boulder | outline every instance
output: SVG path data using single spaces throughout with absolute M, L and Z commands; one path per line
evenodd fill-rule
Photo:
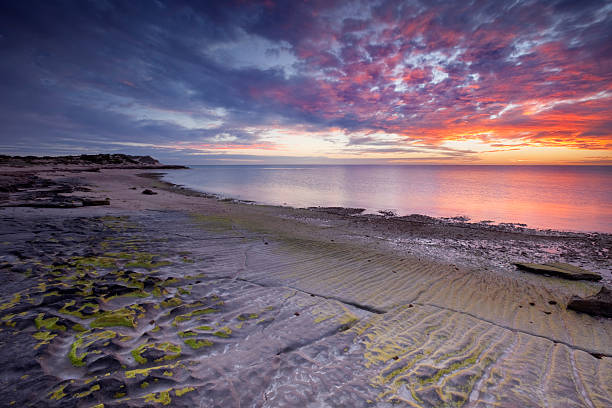
M 532 273 L 550 275 L 572 280 L 586 280 L 597 281 L 602 279 L 601 275 L 570 264 L 557 262 L 559 263 L 547 263 L 543 264 L 527 263 L 515 263 L 514 265 L 520 269 Z
M 566 308 L 584 313 L 612 318 L 612 291 L 605 287 L 602 287 L 598 293 L 592 296 L 586 298 L 582 298 L 575 296 L 571 299 Z

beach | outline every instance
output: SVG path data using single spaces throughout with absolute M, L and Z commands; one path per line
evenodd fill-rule
M 159 172 L 172 172 L 151 162 L 145 166 L 73 165 L 3 166 L 0 171 L 6 181 L 23 180 L 2 195 L 0 259 L 4 282 L 0 291 L 0 361 L 4 367 L 0 382 L 2 406 L 271 406 L 503 406 L 574 406 L 603 407 L 612 405 L 612 318 L 568 309 L 572 300 L 591 297 L 612 286 L 611 234 L 532 230 L 518 225 L 490 225 L 416 215 L 402 217 L 380 214 L 362 214 L 347 208 L 298 208 L 260 205 L 229 199 L 223 200 L 162 181 Z M 551 264 L 560 261 L 601 275 L 600 281 L 576 280 L 521 271 L 515 263 Z

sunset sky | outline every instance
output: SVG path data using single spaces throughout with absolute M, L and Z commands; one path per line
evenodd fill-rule
M 167 163 L 206 164 L 313 163 L 612 164 L 612 1 L 274 1 L 98 1 L 4 1 L 0 6 L 0 154 L 68 154 L 120 152 L 151 155 Z

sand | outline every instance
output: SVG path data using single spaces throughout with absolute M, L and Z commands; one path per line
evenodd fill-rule
M 4 365 L 0 405 L 79 406 L 352 406 L 580 406 L 603 407 L 612 405 L 612 319 L 566 310 L 573 296 L 588 297 L 610 283 L 610 236 L 490 227 L 461 223 L 438 223 L 423 217 L 400 219 L 377 216 L 361 216 L 223 201 L 168 185 L 135 169 L 105 169 L 93 172 L 41 167 L 37 175 L 62 183 L 86 185 L 89 191 L 72 191 L 61 195 L 110 201 L 110 205 L 64 208 L 1 207 L 0 261 L 5 284 L 0 290 L 0 363 Z M 568 262 L 603 275 L 601 282 L 573 281 L 517 271 L 514 262 Z M 147 188 L 156 195 L 142 195 Z

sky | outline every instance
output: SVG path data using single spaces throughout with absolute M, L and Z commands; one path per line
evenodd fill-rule
M 612 164 L 612 1 L 436 1 L 230 0 L 209 2 L 130 0 L 26 1 L 0 1 L 0 154 L 41 155 L 120 153 L 151 155 L 166 163 L 215 164 Z

